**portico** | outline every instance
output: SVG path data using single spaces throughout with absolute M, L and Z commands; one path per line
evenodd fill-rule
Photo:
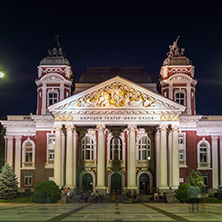
M 102 193 L 110 192 L 108 177 L 109 172 L 119 172 L 124 182 L 124 189 L 135 189 L 139 191 L 138 177 L 139 173 L 144 172 L 153 177 L 151 187 L 161 190 L 168 190 L 169 186 L 173 189 L 177 188 L 179 184 L 178 136 L 179 116 L 185 107 L 171 101 L 153 92 L 132 83 L 120 77 L 116 77 L 112 79 L 100 84 L 100 89 L 93 87 L 83 92 L 73 96 L 49 107 L 54 116 L 54 122 L 56 142 L 54 170 L 55 181 L 58 185 L 69 187 L 75 189 L 80 186 L 80 173 L 79 169 L 82 161 L 82 171 L 92 172 L 95 177 L 95 184 L 93 184 L 93 189 L 98 190 Z M 62 154 L 62 146 L 66 145 L 66 155 Z M 113 165 L 113 161 L 119 162 L 118 167 L 114 169 Z M 61 139 L 63 133 L 65 136 L 65 144 L 63 144 Z M 121 126 L 121 130 L 113 132 L 113 128 L 117 128 Z M 61 176 L 63 170 L 66 176 L 63 180 Z M 169 159 L 173 160 L 169 165 Z M 65 166 L 61 165 L 66 162 Z

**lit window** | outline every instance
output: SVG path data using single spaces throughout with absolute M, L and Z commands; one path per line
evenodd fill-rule
M 200 146 L 199 150 L 200 149 L 199 153 L 200 151 L 200 162 L 205 163 L 207 163 L 207 145 L 205 143 L 201 143 Z
M 25 173 L 24 176 L 24 185 L 27 186 L 32 186 L 32 173 Z
M 82 143 L 82 154 L 83 160 L 93 160 L 94 158 L 94 144 L 93 139 L 88 136 L 87 136 L 83 138 Z
M 25 161 L 26 163 L 30 163 L 34 161 L 32 161 L 33 159 L 33 148 L 31 143 L 29 142 L 28 141 L 25 145 Z
M 206 173 L 202 173 L 201 175 L 203 179 L 205 185 L 208 186 L 208 174 Z
M 150 140 L 147 136 L 143 136 L 139 141 L 138 146 L 138 156 L 139 160 L 150 160 L 151 156 L 151 144 Z
M 175 95 L 175 101 L 181 104 L 181 105 L 185 105 L 185 93 L 183 92 L 176 92 Z
M 58 93 L 56 92 L 52 92 L 48 93 L 48 102 L 49 106 L 54 104 L 58 102 Z
M 55 134 L 48 134 L 48 160 L 54 160 L 54 157 L 55 153 L 54 155 L 55 149 Z
M 110 148 L 110 159 L 113 160 L 122 160 L 122 140 L 118 137 L 114 137 L 111 139 Z
M 179 133 L 178 136 L 179 154 L 179 161 L 185 161 L 186 159 L 186 152 L 185 137 L 185 133 Z M 185 164 L 184 162 L 183 164 Z M 181 163 L 182 165 L 182 162 Z
M 209 168 L 210 166 L 210 143 L 206 140 L 204 138 L 198 143 L 197 148 L 198 164 L 198 168 Z

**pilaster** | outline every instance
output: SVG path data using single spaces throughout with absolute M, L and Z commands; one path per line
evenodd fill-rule
M 22 136 L 15 136 L 16 141 L 15 148 L 15 173 L 18 179 L 18 186 L 20 189 L 20 175 L 21 159 L 21 140 Z
M 7 158 L 6 162 L 11 166 L 13 166 L 13 136 L 12 137 L 11 135 L 6 137 L 7 139 Z
M 212 143 L 212 183 L 213 189 L 217 189 L 218 187 L 218 136 L 213 136 L 211 137 Z
M 160 182 L 160 134 L 159 129 L 157 129 L 156 136 L 156 186 L 158 189 Z

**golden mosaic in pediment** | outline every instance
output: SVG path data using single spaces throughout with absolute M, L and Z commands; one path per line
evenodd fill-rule
M 112 84 L 96 91 L 92 93 L 80 98 L 72 102 L 75 107 L 87 108 L 88 107 L 95 107 L 102 108 L 100 107 L 108 108 L 119 107 L 117 108 L 126 107 L 145 107 L 143 108 L 155 107 L 155 101 L 152 97 L 133 88 L 126 85 L 124 85 L 118 82 L 116 82 Z

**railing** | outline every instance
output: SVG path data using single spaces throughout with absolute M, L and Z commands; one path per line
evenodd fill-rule
M 114 160 L 107 160 L 107 167 L 113 167 L 112 161 Z M 120 167 L 125 167 L 125 160 L 120 160 L 121 164 L 120 162 Z

